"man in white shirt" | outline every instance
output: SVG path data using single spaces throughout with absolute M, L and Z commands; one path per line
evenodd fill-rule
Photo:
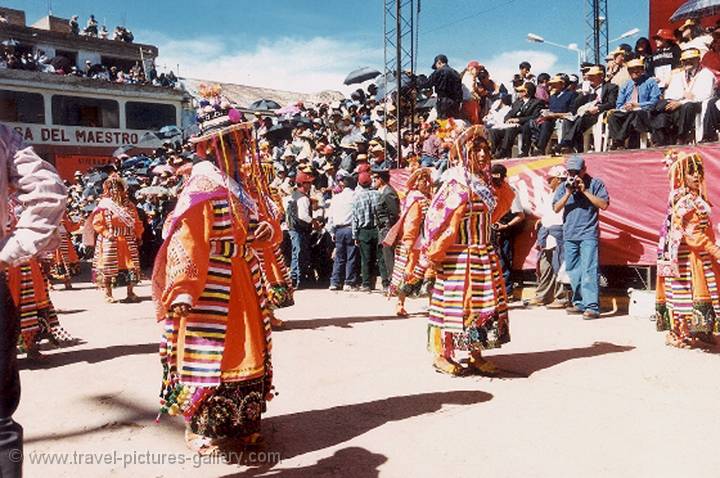
M 333 238 L 335 245 L 330 290 L 336 291 L 342 288 L 347 291 L 357 289 L 357 268 L 358 250 L 352 235 L 352 225 L 354 193 L 354 179 L 348 175 L 342 178 L 343 190 L 334 195 L 327 211 L 327 228 Z
M 291 275 L 295 290 L 302 288 L 312 281 L 310 274 L 310 237 L 313 222 L 311 202 L 309 197 L 314 179 L 311 175 L 300 171 L 296 176 L 296 188 L 292 193 L 286 209 L 286 219 L 292 244 L 291 267 Z
M 681 68 L 673 71 L 669 84 L 664 96 L 666 103 L 663 110 L 654 116 L 652 123 L 654 138 L 659 145 L 665 145 L 672 144 L 675 134 L 678 142 L 685 144 L 689 142 L 690 136 L 694 129 L 696 115 L 701 112 L 703 102 L 711 98 L 714 92 L 715 84 L 715 77 L 713 73 L 700 65 L 701 57 L 700 51 L 694 47 L 681 52 Z
M 558 280 L 558 272 L 563 261 L 563 211 L 555 212 L 552 204 L 554 195 L 557 189 L 567 179 L 567 172 L 563 166 L 558 165 L 551 168 L 546 177 L 550 191 L 544 190 L 538 206 L 537 214 L 541 219 L 536 223 L 537 239 L 536 247 L 539 252 L 538 263 L 536 272 L 538 281 L 535 297 L 529 301 L 529 305 L 546 305 L 550 308 L 565 308 L 566 304 L 563 300 L 563 285 Z

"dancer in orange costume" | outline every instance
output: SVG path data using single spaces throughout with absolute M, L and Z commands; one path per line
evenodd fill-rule
M 86 233 L 89 226 L 96 235 L 93 268 L 97 285 L 104 289 L 106 301 L 111 303 L 115 302 L 113 295 L 113 287 L 116 283 L 119 276 L 124 276 L 127 287 L 127 302 L 136 302 L 140 299 L 134 294 L 133 287 L 139 282 L 141 273 L 139 257 L 139 244 L 144 228 L 133 203 L 128 199 L 125 185 L 121 177 L 115 173 L 108 177 L 103 185 L 104 194 L 97 207 L 86 221 Z
M 497 370 L 493 364 L 482 357 L 482 350 L 499 347 L 510 340 L 507 301 L 499 258 L 490 241 L 490 226 L 508 210 L 515 195 L 510 188 L 493 188 L 490 177 L 490 152 L 484 129 L 480 126 L 473 126 L 463 132 L 455 142 L 451 151 L 451 160 L 456 164 L 444 175 L 444 183 L 434 196 L 425 219 L 422 261 L 437 270 L 437 279 L 432 293 L 428 334 L 428 347 L 434 356 L 434 367 L 440 372 L 456 375 L 464 372 L 455 355 L 458 351 L 469 352 L 469 367 L 482 374 L 494 374 Z
M 242 185 L 241 157 L 242 143 L 237 142 L 233 131 L 247 129 L 249 125 L 241 124 L 207 134 L 197 140 L 197 153 L 208 160 L 197 163 L 169 221 L 166 239 L 157 257 L 153 274 L 153 295 L 158 307 L 158 319 L 166 324 L 160 350 L 164 373 L 161 395 L 162 412 L 185 417 L 186 425 L 186 442 L 191 449 L 202 454 L 211 453 L 224 444 L 252 444 L 260 438 L 261 415 L 272 396 L 272 378 L 270 310 L 257 251 L 272 246 L 281 236 L 280 230 L 261 216 L 259 207 Z
M 71 289 L 72 285 L 71 281 L 73 276 L 79 274 L 79 258 L 71 239 L 71 233 L 79 229 L 80 225 L 72 221 L 66 212 L 59 227 L 60 241 L 60 246 L 54 251 L 52 259 L 51 276 L 53 279 L 62 281 L 67 289 Z
M 402 317 L 409 316 L 404 306 L 406 295 L 420 292 L 425 271 L 418 271 L 420 252 L 421 233 L 425 217 L 432 193 L 432 171 L 427 168 L 418 169 L 408 178 L 406 186 L 407 190 L 398 222 L 393 226 L 384 240 L 384 245 L 393 246 L 397 245 L 391 283 L 388 294 L 397 295 L 398 301 L 396 308 L 396 315 Z
M 703 160 L 699 153 L 685 153 L 670 150 L 666 156 L 666 164 L 669 168 L 671 188 L 667 217 L 662 231 L 659 246 L 656 325 L 659 331 L 667 331 L 666 344 L 682 348 L 713 345 L 716 341 L 716 334 L 720 333 L 720 293 L 717 286 L 720 275 L 720 248 L 715 243 L 715 237 L 710 219 L 711 209 L 706 190 Z

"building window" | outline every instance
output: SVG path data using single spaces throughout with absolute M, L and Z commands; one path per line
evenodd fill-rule
M 119 128 L 119 106 L 117 101 L 104 99 L 57 95 L 52 96 L 52 110 L 53 124 L 59 125 L 72 126 L 100 127 L 105 128 Z
M 128 129 L 149 130 L 157 130 L 165 126 L 177 126 L 176 115 L 176 106 L 165 104 L 138 102 L 126 102 L 126 125 Z
M 45 122 L 44 115 L 44 107 L 43 96 L 38 93 L 33 93 L 5 90 L 0 90 L 0 121 L 10 122 L 42 124 Z

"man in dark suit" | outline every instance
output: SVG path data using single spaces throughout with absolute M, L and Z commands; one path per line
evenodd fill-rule
M 529 122 L 521 131 L 523 138 L 532 136 L 534 131 L 537 131 L 537 138 L 535 143 L 536 149 L 535 154 L 541 155 L 545 154 L 545 150 L 554 130 L 557 121 L 567 116 L 572 110 L 573 105 L 578 94 L 570 88 L 570 79 L 568 75 L 564 74 L 558 74 L 548 82 L 551 93 L 548 103 L 548 110 L 544 112 L 539 119 L 533 122 Z M 529 150 L 524 147 L 521 156 L 528 156 Z
M 385 290 L 389 287 L 392 275 L 394 264 L 394 248 L 382 245 L 383 241 L 390 230 L 398 220 L 400 215 L 400 202 L 397 193 L 390 184 L 390 173 L 388 169 L 380 168 L 374 168 L 371 175 L 373 180 L 373 187 L 378 191 L 377 200 L 375 211 L 375 221 L 379 232 L 378 251 L 378 268 L 381 276 L 383 289 Z
M 428 77 L 421 75 L 416 78 L 416 88 L 420 90 L 430 88 L 434 88 L 437 97 L 436 102 L 437 117 L 440 119 L 455 118 L 459 117 L 460 106 L 463 100 L 462 84 L 460 74 L 448 65 L 448 59 L 445 55 L 441 54 L 435 57 L 432 68 L 435 71 Z
M 596 124 L 600 115 L 615 108 L 617 100 L 619 88 L 616 84 L 605 81 L 605 69 L 601 66 L 592 66 L 585 75 L 590 84 L 592 91 L 577 98 L 574 108 L 574 113 L 581 115 L 571 120 L 564 120 L 563 129 L 563 135 L 560 145 L 563 152 L 582 152 L 584 133 Z
M 513 145 L 517 136 L 530 121 L 538 117 L 545 104 L 542 100 L 535 98 L 536 86 L 529 82 L 516 88 L 518 99 L 514 102 L 505 118 L 505 124 L 511 127 L 497 128 L 493 128 L 489 131 L 494 150 L 494 157 L 499 158 L 505 158 L 510 157 Z M 529 134 L 525 134 L 523 138 L 522 151 L 528 152 L 531 144 L 531 138 Z

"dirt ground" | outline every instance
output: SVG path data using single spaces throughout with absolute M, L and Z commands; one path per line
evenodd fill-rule
M 620 316 L 588 321 L 556 311 L 519 309 L 511 311 L 511 344 L 488 353 L 506 372 L 503 378 L 449 377 L 434 372 L 425 348 L 426 326 L 422 301 L 412 301 L 408 309 L 415 314 L 406 320 L 393 317 L 394 305 L 379 294 L 303 291 L 296 295 L 298 305 L 277 314 L 287 321 L 287 329 L 273 334 L 275 381 L 279 392 L 262 421 L 266 446 L 227 457 L 200 460 L 184 448 L 182 419 L 165 416 L 156 424 L 161 371 L 156 350 L 161 328 L 155 323 L 148 282 L 137 291 L 148 300 L 138 304 L 106 304 L 89 283 L 76 284 L 76 290 L 52 292 L 63 326 L 84 344 L 48 352 L 47 362 L 38 366 L 21 359 L 23 396 L 16 418 L 24 425 L 26 477 L 329 477 L 634 477 L 720 477 L 720 350 L 707 352 L 669 349 L 651 321 Z

